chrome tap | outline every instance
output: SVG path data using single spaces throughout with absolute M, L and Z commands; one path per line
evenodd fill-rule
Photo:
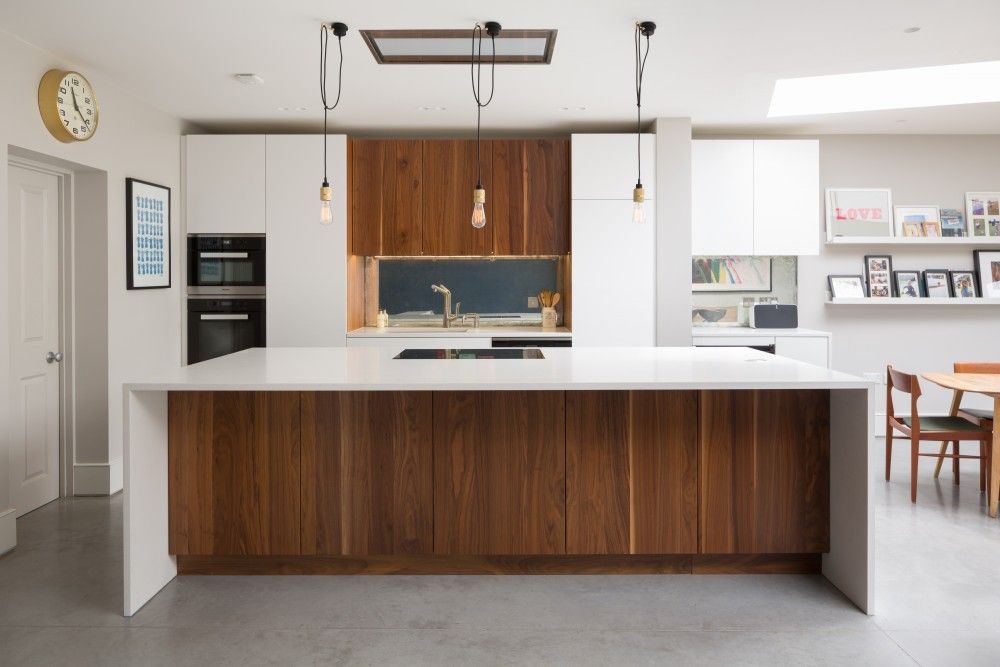
M 460 308 L 460 301 L 457 305 L 456 314 L 452 314 L 451 301 L 451 292 L 445 285 L 432 285 L 431 289 L 435 292 L 442 294 L 443 298 L 443 309 L 442 326 L 449 329 L 452 322 L 460 318 L 457 313 Z

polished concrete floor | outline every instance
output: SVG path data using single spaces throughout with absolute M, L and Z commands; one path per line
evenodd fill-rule
M 906 462 L 901 445 L 893 483 L 874 482 L 877 510 L 877 616 L 865 617 L 819 576 L 304 577 L 186 577 L 175 580 L 132 619 L 121 617 L 121 499 L 80 498 L 52 503 L 18 521 L 19 548 L 0 559 L 0 665 L 291 665 L 332 664 L 411 665 L 589 664 L 920 665 L 1000 665 L 1000 522 L 985 515 L 973 463 L 968 464 L 959 488 L 949 478 L 934 483 L 926 458 L 917 506 L 909 504 Z

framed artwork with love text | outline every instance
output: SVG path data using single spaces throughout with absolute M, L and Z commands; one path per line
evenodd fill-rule
M 886 188 L 826 188 L 826 201 L 827 239 L 832 240 L 838 237 L 893 237 L 893 210 L 891 190 Z

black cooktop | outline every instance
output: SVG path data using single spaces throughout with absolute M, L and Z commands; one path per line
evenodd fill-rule
M 490 349 L 405 349 L 395 356 L 394 359 L 544 359 L 542 352 L 536 348 L 492 348 Z

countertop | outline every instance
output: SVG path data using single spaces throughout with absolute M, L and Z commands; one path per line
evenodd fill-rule
M 564 338 L 573 336 L 569 328 L 559 327 L 555 329 L 543 329 L 539 326 L 518 326 L 483 326 L 476 328 L 465 326 L 457 326 L 452 328 L 419 326 L 376 328 L 378 327 L 364 327 L 352 330 L 346 334 L 350 338 L 413 338 L 426 337 L 431 338 L 454 337 L 488 338 L 497 337 L 520 337 L 543 338 L 551 337 Z
M 861 378 L 746 348 L 643 347 L 637 348 L 542 348 L 544 359 L 422 360 L 392 360 L 394 349 L 373 347 L 329 348 L 269 348 L 255 348 L 146 377 L 136 377 L 125 383 L 125 391 L 210 390 L 345 390 L 547 390 L 678 389 L 791 389 L 824 388 L 849 389 L 867 388 L 872 384 Z
M 706 327 L 692 327 L 692 337 L 724 337 L 745 336 L 750 337 L 771 336 L 794 337 L 832 337 L 830 332 L 800 328 L 789 329 L 785 328 L 762 328 L 738 327 Z

